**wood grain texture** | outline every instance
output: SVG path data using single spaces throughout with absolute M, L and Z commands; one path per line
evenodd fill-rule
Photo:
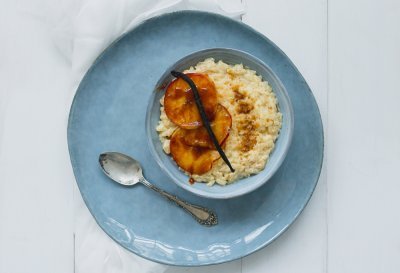
M 242 272 L 241 263 L 241 259 L 238 260 L 222 264 L 209 266 L 199 267 L 172 267 L 170 266 L 165 273 L 205 273 L 203 272 L 212 273 L 240 273 Z
M 248 11 L 242 20 L 267 36 L 285 52 L 298 68 L 310 86 L 317 100 L 321 113 L 325 129 L 327 128 L 327 8 L 327 1 L 315 0 L 303 0 L 267 1 L 247 0 Z M 272 244 L 264 249 L 243 259 L 242 273 L 259 273 L 266 272 L 285 273 L 298 272 L 317 273 L 326 272 L 327 238 L 326 215 L 326 161 L 314 194 L 305 210 L 296 222 L 279 238 Z
M 377 272 L 394 273 L 400 272 L 400 219 L 399 215 L 400 201 L 399 195 L 400 185 L 397 171 L 400 165 L 400 109 L 399 105 L 400 97 L 398 80 L 400 73 L 400 2 L 393 0 L 375 1 L 371 0 L 363 1 L 358 0 L 352 1 L 337 0 L 329 2 L 329 120 L 328 159 L 329 169 L 328 173 L 329 185 L 328 197 L 329 231 L 329 272 L 351 273 L 356 272 Z
M 169 267 L 167 273 L 195 272 L 264 273 L 301 272 L 352 273 L 356 272 L 371 273 L 379 272 L 396 273 L 400 271 L 400 250 L 399 185 L 396 170 L 400 164 L 400 109 L 397 105 L 400 98 L 397 79 L 400 74 L 400 3 L 396 0 L 370 0 L 364 1 L 290 0 L 276 1 L 246 0 L 248 11 L 243 20 L 270 38 L 291 58 L 311 87 L 317 99 L 323 118 L 326 135 L 326 160 L 319 184 L 308 206 L 292 227 L 270 246 L 241 260 L 214 266 L 195 268 Z M 72 171 L 64 166 L 69 166 L 65 138 L 65 99 L 69 96 L 68 75 L 70 69 L 52 45 L 46 24 L 29 15 L 17 11 L 15 1 L 3 0 L 0 18 L 0 144 L 0 273 L 73 272 L 74 264 L 73 254 Z M 21 172 L 21 165 L 29 166 Z
M 0 133 L 0 273 L 25 273 L 48 272 L 71 273 L 73 268 L 72 184 L 73 179 L 67 150 L 65 122 L 66 118 L 64 93 L 68 91 L 68 66 L 53 47 L 45 25 L 31 17 L 20 13 L 11 2 L 8 4 L 2 1 L 0 13 L 0 85 L 1 91 Z

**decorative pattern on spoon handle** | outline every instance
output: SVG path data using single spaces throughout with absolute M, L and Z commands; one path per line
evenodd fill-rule
M 208 226 L 215 226 L 218 222 L 217 215 L 212 211 L 206 208 L 188 203 L 187 201 L 182 200 L 177 197 L 166 192 L 153 185 L 143 178 L 139 181 L 149 188 L 157 192 L 183 209 L 195 218 L 197 222 L 203 225 Z

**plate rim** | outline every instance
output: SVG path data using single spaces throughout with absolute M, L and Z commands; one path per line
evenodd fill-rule
M 324 162 L 325 148 L 325 139 L 323 123 L 320 111 L 316 100 L 311 89 L 298 69 L 289 57 L 273 42 L 262 33 L 242 22 L 217 13 L 197 10 L 180 10 L 178 11 L 168 12 L 148 18 L 129 30 L 123 33 L 107 46 L 94 60 L 80 81 L 78 86 L 75 91 L 70 107 L 68 118 L 67 131 L 67 140 L 68 152 L 76 184 L 83 200 L 85 204 L 98 226 L 103 230 L 105 234 L 121 247 L 122 247 L 133 254 L 150 261 L 166 265 L 184 267 L 196 267 L 221 264 L 237 260 L 248 256 L 264 248 L 273 242 L 292 226 L 299 216 L 304 210 L 311 198 L 319 181 Z M 74 161 L 71 145 L 71 135 L 72 117 L 75 112 L 76 101 L 78 93 L 86 83 L 87 78 L 98 62 L 102 59 L 106 52 L 121 40 L 135 30 L 145 24 L 163 17 L 176 15 L 181 14 L 189 14 L 213 16 L 240 25 L 246 30 L 255 34 L 268 43 L 284 56 L 292 67 L 300 76 L 304 82 L 311 97 L 315 104 L 319 119 L 319 124 L 321 128 L 321 161 L 318 167 L 318 173 L 308 196 L 306 196 L 306 201 L 301 205 L 299 209 L 287 225 L 286 225 L 272 237 L 258 246 L 243 254 L 228 258 L 222 258 L 216 261 L 207 260 L 207 262 L 195 264 L 189 264 L 181 262 L 175 263 L 165 259 L 158 259 L 146 256 L 127 247 L 119 243 L 103 226 L 95 216 L 86 196 L 78 182 L 76 173 L 78 172 L 75 160 Z

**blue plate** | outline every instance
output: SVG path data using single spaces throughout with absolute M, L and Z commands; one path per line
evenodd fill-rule
M 323 159 L 323 129 L 317 104 L 305 80 L 284 53 L 265 37 L 244 24 L 215 14 L 191 11 L 182 11 L 163 15 L 146 21 L 115 42 L 97 59 L 80 84 L 71 107 L 68 129 L 68 142 L 71 160 L 77 183 L 86 204 L 99 225 L 108 235 L 125 248 L 145 258 L 162 263 L 174 265 L 194 266 L 221 263 L 243 257 L 267 245 L 280 235 L 296 218 L 306 205 L 317 183 Z M 283 83 L 291 99 L 295 117 L 292 144 L 282 165 L 269 182 L 249 194 L 226 200 L 206 199 L 192 194 L 178 187 L 162 171 L 149 151 L 145 129 L 145 118 L 146 108 L 155 85 L 167 68 L 184 56 L 199 50 L 216 47 L 238 49 L 248 52 L 261 60 L 271 68 Z M 98 155 L 105 151 L 119 151 L 134 157 L 142 163 L 145 176 L 154 184 L 194 203 L 213 208 L 219 216 L 219 225 L 209 228 L 198 225 L 190 216 L 156 194 L 140 185 L 128 189 L 109 180 L 102 172 L 98 164 Z

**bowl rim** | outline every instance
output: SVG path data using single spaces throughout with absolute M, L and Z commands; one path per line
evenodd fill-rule
M 249 53 L 244 51 L 232 48 L 214 47 L 216 48 L 208 48 L 191 52 L 170 65 L 161 76 L 154 87 L 146 109 L 145 128 L 148 147 L 152 156 L 160 167 L 176 185 L 183 189 L 196 195 L 202 197 L 214 199 L 227 199 L 241 196 L 255 190 L 268 182 L 280 167 L 286 157 L 292 142 L 294 127 L 294 112 L 290 97 L 288 94 L 286 89 L 280 79 L 270 67 L 260 59 Z M 159 157 L 154 144 L 150 136 L 151 135 L 150 116 L 151 109 L 157 92 L 159 92 L 159 87 L 163 85 L 168 74 L 172 70 L 180 63 L 192 59 L 194 55 L 201 54 L 214 53 L 219 52 L 238 55 L 238 56 L 246 58 L 252 62 L 257 63 L 270 73 L 270 74 L 281 88 L 282 97 L 286 100 L 288 107 L 288 115 L 287 113 L 289 123 L 286 143 L 282 150 L 282 154 L 273 167 L 260 182 L 251 184 L 244 188 L 239 188 L 233 192 L 223 193 L 216 192 L 211 194 L 193 186 L 187 183 L 181 183 L 180 179 L 176 178 L 174 174 L 165 166 L 160 157 Z M 240 179 L 234 182 L 235 183 L 240 182 Z M 221 185 L 212 185 L 216 187 Z M 273 90 L 274 94 L 277 91 Z M 222 186 L 223 187 L 227 187 L 227 185 Z M 253 175 L 258 175 L 259 173 Z

